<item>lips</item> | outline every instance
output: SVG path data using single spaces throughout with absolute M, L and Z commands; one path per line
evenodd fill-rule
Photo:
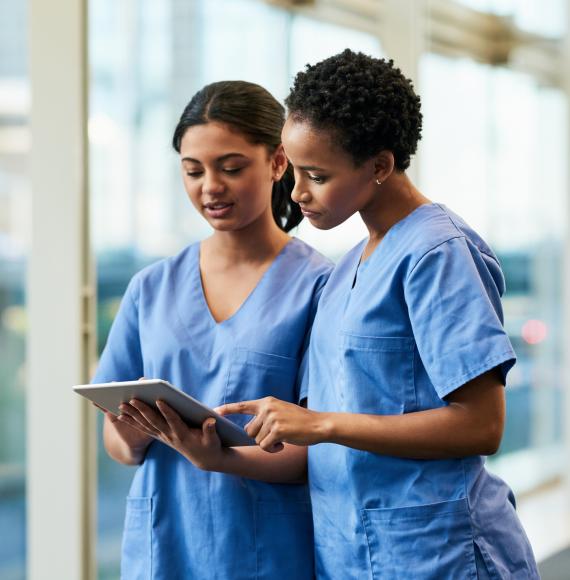
M 230 214 L 234 204 L 227 202 L 210 202 L 203 205 L 206 214 L 213 218 L 217 218 L 217 219 L 225 217 Z
M 301 206 L 301 211 L 305 217 L 309 218 L 314 218 L 320 215 L 320 213 L 318 212 L 313 211 L 309 210 L 306 208 Z

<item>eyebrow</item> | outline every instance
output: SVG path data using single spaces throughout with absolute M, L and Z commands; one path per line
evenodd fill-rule
M 325 171 L 324 169 L 317 166 L 307 165 L 309 166 L 299 166 L 299 170 L 300 169 L 307 171 Z
M 228 159 L 228 158 L 237 157 L 245 159 L 249 159 L 246 156 L 240 153 L 233 152 L 224 155 L 216 159 L 217 162 L 222 162 Z M 181 159 L 183 160 L 181 161 L 187 161 L 200 164 L 202 163 L 198 160 L 190 157 L 185 157 Z

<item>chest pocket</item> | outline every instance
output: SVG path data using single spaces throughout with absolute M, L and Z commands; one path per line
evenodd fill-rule
M 389 337 L 361 336 L 342 332 L 339 346 L 341 362 L 340 391 L 340 399 L 343 410 L 347 412 L 381 414 L 400 414 L 414 410 L 416 406 L 414 379 L 414 356 L 415 344 L 413 338 L 401 337 Z
M 240 348 L 234 349 L 225 392 L 224 403 L 236 402 L 270 396 L 289 402 L 297 402 L 297 393 L 296 382 L 298 367 L 298 363 L 296 358 L 261 352 Z M 242 426 L 250 420 L 249 416 L 232 415 L 231 419 Z

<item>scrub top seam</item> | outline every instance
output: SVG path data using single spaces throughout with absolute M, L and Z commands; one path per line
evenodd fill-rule
M 135 274 L 132 279 L 133 287 L 132 291 L 128 291 L 129 298 L 136 310 L 138 315 L 139 308 L 140 293 L 141 277 L 139 274 Z M 135 286 L 137 291 L 137 297 L 139 300 L 135 301 L 133 294 L 134 294 Z
M 441 246 L 453 240 L 458 239 L 466 239 L 466 234 L 457 234 L 459 235 L 449 237 L 442 241 L 434 245 L 427 250 L 421 255 L 413 266 L 408 273 L 406 277 L 406 282 L 410 278 L 414 271 L 422 260 L 430 253 Z
M 222 323 L 216 321 L 213 316 L 206 298 L 200 267 L 200 242 L 196 242 L 195 247 L 193 261 L 193 272 L 191 273 L 201 304 L 201 308 L 203 308 L 207 314 L 208 324 L 211 329 Z M 179 316 L 183 325 L 184 323 L 180 311 Z
M 366 543 L 368 550 L 368 556 L 367 561 L 369 565 L 369 571 L 372 577 L 374 576 L 373 570 L 372 557 L 372 553 L 373 549 L 370 543 L 370 540 L 368 532 L 368 528 L 366 524 L 366 520 L 367 516 L 365 509 L 361 508 L 360 510 L 360 515 L 361 523 L 363 527 L 364 535 L 366 539 Z
M 438 388 L 438 394 L 441 399 L 464 385 L 463 384 L 500 364 L 517 357 L 515 357 L 514 351 L 510 350 L 486 359 L 484 363 L 464 373 L 448 383 L 441 391 L 441 395 Z
M 180 302 L 182 298 L 180 294 L 178 283 L 174 283 L 173 292 L 174 297 L 173 306 L 179 326 L 189 345 L 194 345 L 195 341 L 189 325 L 183 316 Z M 198 298 L 204 302 L 203 307 L 207 306 L 201 285 L 201 281 L 199 273 L 199 261 L 198 264 L 198 281 L 196 284 L 196 268 L 191 268 L 187 270 L 187 278 L 191 288 L 195 289 L 197 285 Z M 196 264 L 196 259 L 199 258 L 198 249 L 199 241 L 187 247 L 184 259 Z M 175 278 L 179 272 L 180 266 L 179 265 L 170 269 L 169 278 Z M 208 321 L 209 329 L 213 328 L 212 323 L 213 319 L 210 314 Z M 195 306 L 190 300 L 190 307 L 194 308 Z
M 128 297 L 136 314 L 136 325 L 137 347 L 139 358 L 140 368 L 144 377 L 145 365 L 140 332 L 141 326 L 139 302 L 140 302 L 140 290 L 141 282 L 140 277 L 138 274 L 133 277 L 133 280 L 137 287 L 137 296 L 138 300 L 135 301 L 134 295 L 134 283 L 132 291 L 128 289 Z
M 462 230 L 453 217 L 441 203 L 435 203 L 443 212 L 454 226 L 461 236 L 466 237 Z M 497 256 L 492 253 L 492 250 L 488 251 L 472 240 L 474 244 L 480 252 L 491 259 L 495 262 L 500 266 Z
M 298 364 L 298 368 L 295 387 L 297 403 L 301 407 L 304 400 L 305 402 L 304 407 L 308 409 L 309 377 L 305 383 L 305 375 L 308 376 L 309 370 L 308 358 L 303 375 L 299 373 L 303 364 L 305 357 L 309 357 L 311 342 L 311 336 L 317 313 L 319 303 L 326 285 L 330 276 L 332 270 L 329 270 L 321 284 L 314 287 L 311 299 L 311 311 L 307 319 L 305 330 L 305 338 L 297 356 Z M 304 383 L 306 388 L 303 389 Z
M 463 482 L 464 492 L 469 512 L 470 520 L 470 525 L 472 529 L 472 535 L 473 533 L 473 524 L 471 516 L 471 504 L 469 495 L 468 490 L 467 478 L 467 474 L 465 466 L 465 458 L 460 458 L 463 475 Z
M 440 209 L 447 218 L 452 224 L 458 232 L 459 234 L 463 234 L 462 230 L 461 229 L 457 224 L 456 222 L 450 214 L 446 209 L 444 205 L 440 203 L 436 203 L 435 205 Z

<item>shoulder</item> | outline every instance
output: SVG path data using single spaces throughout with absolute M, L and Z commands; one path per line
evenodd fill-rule
M 426 270 L 424 277 L 430 271 L 429 280 L 435 275 L 435 270 L 439 270 L 444 277 L 451 272 L 460 270 L 466 276 L 470 273 L 496 288 L 500 296 L 505 292 L 505 279 L 498 258 L 483 238 L 460 217 L 444 206 L 439 204 L 433 204 L 430 208 L 415 225 L 414 234 L 418 239 L 416 243 L 410 244 L 410 252 L 407 271 L 408 277 L 421 270 Z
M 302 272 L 309 276 L 318 277 L 324 276 L 328 277 L 334 266 L 333 262 L 307 243 L 297 238 L 292 238 L 287 247 L 289 257 L 292 264 Z
M 143 268 L 132 277 L 127 290 L 135 299 L 142 293 L 155 292 L 164 284 L 178 275 L 180 271 L 185 272 L 190 270 L 199 250 L 199 243 L 195 243 L 186 247 L 177 254 L 173 256 L 161 259 Z
M 481 236 L 459 216 L 442 204 L 431 204 L 421 211 L 414 222 L 414 227 L 411 233 L 409 264 L 412 269 L 427 255 L 437 250 L 443 253 L 454 254 L 456 248 L 467 248 L 472 255 L 478 255 L 486 262 L 495 262 L 498 266 L 498 260 L 494 252 Z

